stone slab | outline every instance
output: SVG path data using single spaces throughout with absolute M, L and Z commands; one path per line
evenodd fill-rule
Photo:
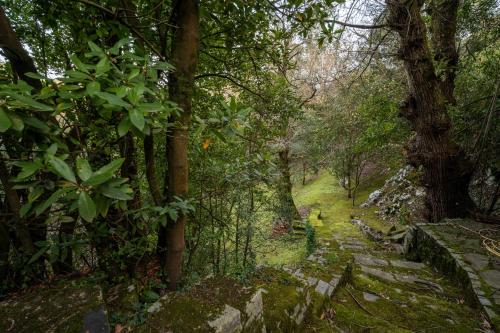
M 496 289 L 500 289 L 500 271 L 498 270 L 485 270 L 487 271 L 480 272 L 480 274 L 484 281 L 493 288 Z
M 390 262 L 392 266 L 399 267 L 399 268 L 416 269 L 421 269 L 425 267 L 425 264 L 411 261 L 401 260 L 391 260 Z
M 356 250 L 364 250 L 366 246 L 362 245 L 347 244 L 343 244 L 342 246 L 341 244 L 341 249 Z
M 496 305 L 500 305 L 500 291 L 496 291 L 492 296 L 492 298 L 494 302 Z
M 97 309 L 89 312 L 84 316 L 83 321 L 84 322 L 82 332 L 89 333 L 109 333 L 110 329 L 107 316 L 104 307 L 101 306 Z
M 326 296 L 330 297 L 332 294 L 334 290 L 334 288 L 328 283 L 322 280 L 319 280 L 317 285 L 316 286 L 315 291 L 322 296 Z
M 252 297 L 247 303 L 245 308 L 245 312 L 247 319 L 245 323 L 245 328 L 258 325 L 262 326 L 262 330 L 265 331 L 265 327 L 263 314 L 264 314 L 263 304 L 262 293 L 267 293 L 267 291 L 263 289 L 259 289 Z
M 385 280 L 389 282 L 396 282 L 396 280 L 393 274 L 391 273 L 386 272 L 379 269 L 369 267 L 361 265 L 361 270 L 365 273 L 372 276 Z
M 307 280 L 307 284 L 310 286 L 314 286 L 318 283 L 318 279 L 313 277 L 308 277 Z
M 473 253 L 465 253 L 467 254 L 463 254 L 463 256 L 464 260 L 470 264 L 475 270 L 481 270 L 485 269 L 488 264 L 489 260 L 490 259 L 486 256 L 481 254 Z
M 353 256 L 356 263 L 363 265 L 370 266 L 388 266 L 388 261 L 386 260 L 367 255 L 361 254 L 354 254 Z
M 366 292 L 363 292 L 363 297 L 366 301 L 370 302 L 374 302 L 381 298 L 380 297 L 374 294 Z
M 241 332 L 242 328 L 241 317 L 241 312 L 237 309 L 230 306 L 226 304 L 224 309 L 222 313 L 216 318 L 212 321 L 208 321 L 208 325 L 215 330 L 215 333 L 230 333 Z

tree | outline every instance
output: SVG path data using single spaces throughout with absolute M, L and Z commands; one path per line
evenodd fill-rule
M 176 1 L 173 7 L 172 18 L 172 24 L 176 27 L 172 41 L 171 61 L 175 69 L 169 76 L 169 99 L 178 104 L 182 110 L 179 116 L 173 116 L 171 120 L 175 127 L 167 135 L 167 151 L 168 173 L 167 191 L 170 202 L 174 201 L 176 197 L 185 198 L 188 192 L 188 138 L 191 114 L 191 107 L 194 84 L 194 78 L 198 60 L 199 30 L 199 17 L 197 0 Z M 182 211 L 176 219 L 168 219 L 166 233 L 166 262 L 170 288 L 175 290 L 181 276 L 182 260 L 184 245 L 184 232 L 186 221 L 186 216 Z
M 451 124 L 446 105 L 447 95 L 452 88 L 450 83 L 454 75 L 454 70 L 447 71 L 446 84 L 441 84 L 437 76 L 431 52 L 428 46 L 427 30 L 421 15 L 422 1 L 412 1 L 386 0 L 388 15 L 387 21 L 391 28 L 400 35 L 400 55 L 404 63 L 404 67 L 408 76 L 409 94 L 401 111 L 403 116 L 410 122 L 416 134 L 408 149 L 408 158 L 411 163 L 418 166 L 423 166 L 423 184 L 427 189 L 427 199 L 430 210 L 430 220 L 437 222 L 444 217 L 457 217 L 466 215 L 473 203 L 468 194 L 468 187 L 472 172 L 469 164 L 460 148 L 451 141 L 449 133 Z M 454 51 L 448 52 L 450 45 L 454 45 L 454 41 L 448 39 L 454 36 L 452 23 L 448 29 L 442 29 L 436 17 L 433 21 L 435 28 L 435 45 L 446 49 L 437 53 L 442 59 L 446 59 L 448 65 L 453 66 L 454 60 L 449 55 Z M 439 3 L 450 5 L 446 0 Z M 456 6 L 449 7 L 456 11 Z M 441 88 L 446 88 L 446 94 Z M 440 12 L 435 9 L 435 13 Z M 446 24 L 451 22 L 442 22 Z

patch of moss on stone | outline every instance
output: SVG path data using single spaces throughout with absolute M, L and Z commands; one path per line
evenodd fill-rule
M 81 332 L 84 326 L 84 317 L 90 312 L 99 309 L 103 304 L 101 289 L 97 286 L 87 286 L 83 287 L 76 285 L 71 281 L 59 281 L 57 286 L 49 287 L 42 287 L 17 295 L 13 295 L 7 300 L 0 303 L 0 332 L 47 332 L 64 333 Z
M 255 291 L 254 287 L 246 286 L 235 280 L 225 277 L 220 276 L 202 280 L 199 284 L 188 290 L 183 292 L 173 292 L 165 294 L 159 301 L 161 305 L 158 310 L 150 314 L 145 323 L 133 330 L 139 332 L 149 332 L 166 331 L 170 330 L 174 332 L 206 332 L 211 330 L 208 324 L 209 321 L 215 319 L 222 311 L 226 303 L 242 312 L 242 320 L 245 320 L 244 315 L 245 305 Z
M 311 305 L 308 303 L 312 302 L 313 292 L 304 287 L 302 283 L 286 272 L 270 268 L 265 268 L 261 270 L 252 278 L 251 283 L 256 286 L 265 290 L 263 294 L 264 314 L 264 319 L 267 331 L 272 332 L 296 332 L 300 331 L 303 321 L 311 315 Z

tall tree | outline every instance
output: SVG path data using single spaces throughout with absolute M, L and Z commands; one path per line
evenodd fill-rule
M 199 15 L 198 0 L 179 0 L 174 2 L 171 23 L 175 28 L 171 46 L 171 62 L 175 69 L 170 73 L 168 86 L 170 99 L 177 104 L 182 110 L 179 115 L 172 116 L 171 122 L 175 125 L 167 134 L 167 151 L 168 173 L 167 190 L 169 202 L 174 202 L 177 197 L 184 198 L 188 192 L 188 153 L 189 129 L 191 118 L 192 100 L 194 85 L 194 78 L 198 61 L 199 37 Z M 169 285 L 171 289 L 175 289 L 181 276 L 183 251 L 185 246 L 184 234 L 187 217 L 184 212 L 180 212 L 176 220 L 169 219 L 166 228 L 166 268 L 169 279 Z
M 423 1 L 413 0 L 408 1 L 398 0 L 386 0 L 388 12 L 388 23 L 392 29 L 398 33 L 400 38 L 400 53 L 408 79 L 409 94 L 401 111 L 402 115 L 408 120 L 416 134 L 408 149 L 408 158 L 411 163 L 418 166 L 423 166 L 423 184 L 427 189 L 427 199 L 430 212 L 430 220 L 436 222 L 445 217 L 457 217 L 466 215 L 471 205 L 467 190 L 470 179 L 470 170 L 460 148 L 451 141 L 449 133 L 451 124 L 447 111 L 447 93 L 441 89 L 441 83 L 437 75 L 428 43 L 427 30 L 421 15 Z M 436 44 L 447 44 L 451 41 L 438 43 L 436 38 Z M 448 31 L 444 36 L 452 36 Z

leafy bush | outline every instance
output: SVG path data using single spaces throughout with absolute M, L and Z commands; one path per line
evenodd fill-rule
M 312 253 L 313 253 L 317 246 L 317 244 L 314 227 L 311 225 L 309 221 L 308 222 L 307 220 L 305 229 L 306 235 L 306 251 L 308 255 Z

